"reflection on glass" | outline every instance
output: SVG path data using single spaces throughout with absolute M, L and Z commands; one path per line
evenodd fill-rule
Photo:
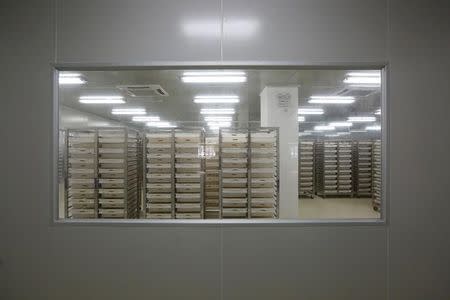
M 60 218 L 110 218 L 187 219 L 304 219 L 380 219 L 382 203 L 381 140 L 382 127 L 381 86 L 381 70 L 322 70 L 235 67 L 221 68 L 113 70 L 74 70 L 61 72 L 59 77 L 60 181 Z M 226 34 L 243 37 L 258 33 L 259 22 L 252 20 L 228 20 L 225 25 Z M 218 21 L 188 22 L 183 25 L 186 35 L 217 35 Z

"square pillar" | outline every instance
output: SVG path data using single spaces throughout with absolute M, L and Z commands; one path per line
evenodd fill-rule
M 276 87 L 266 86 L 260 94 L 261 114 L 261 127 L 279 127 L 279 217 L 283 219 L 297 219 L 299 210 L 298 191 L 298 86 L 284 86 Z

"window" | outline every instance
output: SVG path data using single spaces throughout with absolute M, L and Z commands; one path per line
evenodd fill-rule
M 382 211 L 382 150 L 383 108 L 382 69 L 317 69 L 264 67 L 250 68 L 183 68 L 166 67 L 141 69 L 58 70 L 59 143 L 58 160 L 58 219 L 85 220 L 99 219 L 156 220 L 260 220 L 335 220 L 380 219 Z

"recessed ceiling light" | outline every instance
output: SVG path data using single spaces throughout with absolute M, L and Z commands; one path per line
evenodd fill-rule
M 245 73 L 241 71 L 188 71 L 183 73 L 182 81 L 186 83 L 241 83 L 246 82 L 247 78 Z
M 324 110 L 321 108 L 299 108 L 298 110 L 298 114 L 303 115 L 320 115 L 324 114 Z
M 381 115 L 381 108 L 380 108 L 376 110 L 374 114 L 377 115 Z
M 381 75 L 379 71 L 375 72 L 351 72 L 347 73 L 347 76 L 352 77 L 380 77 Z
M 122 96 L 118 96 L 114 95 L 113 96 L 105 95 L 93 95 L 91 96 L 82 96 L 79 98 L 79 102 L 85 104 L 120 104 L 125 103 L 125 102 Z
M 319 126 L 315 126 L 314 129 L 316 131 L 330 131 L 335 130 L 335 127 L 334 126 L 322 125 L 317 125 Z
M 146 112 L 145 108 L 113 108 L 112 110 L 112 114 L 119 115 L 145 115 L 146 113 Z
M 317 104 L 350 104 L 355 102 L 355 98 L 350 96 L 311 96 L 310 101 L 309 99 L 308 103 Z
M 87 82 L 86 81 L 82 76 L 81 74 L 77 73 L 60 73 L 59 76 L 58 83 L 61 85 L 77 85 L 84 84 Z
M 369 131 L 379 131 L 381 130 L 381 126 L 379 125 L 376 125 L 372 126 L 367 126 L 365 129 Z
M 200 95 L 194 97 L 194 103 L 209 103 L 207 104 L 214 103 L 238 103 L 239 101 L 239 97 L 235 95 Z
M 160 117 L 158 116 L 133 116 L 132 119 L 132 121 L 139 122 L 156 122 L 160 121 Z
M 231 122 L 208 122 L 208 126 L 211 127 L 229 127 L 231 126 Z
M 298 122 L 305 122 L 305 117 L 303 116 L 298 116 Z
M 329 123 L 330 126 L 339 127 L 349 127 L 353 126 L 353 123 L 349 122 L 333 122 Z
M 187 71 L 183 73 L 183 76 L 245 76 L 246 74 L 245 72 L 241 71 Z
M 216 122 L 225 121 L 232 121 L 233 116 L 229 116 L 211 115 L 205 115 L 204 120 L 208 122 L 209 121 L 218 121 Z
M 173 128 L 177 127 L 169 122 L 149 122 L 145 124 L 147 125 L 146 126 L 152 127 L 163 128 Z
M 372 86 L 379 86 L 381 83 L 381 76 L 380 72 L 350 72 L 344 80 L 344 83 L 349 84 L 363 85 Z
M 376 117 L 372 116 L 355 116 L 351 117 L 348 117 L 348 121 L 351 122 L 372 122 L 376 121 Z
M 223 114 L 227 115 L 228 114 L 235 114 L 235 110 L 233 109 L 227 108 L 229 109 L 208 109 L 204 108 L 199 112 L 202 114 L 210 115 L 214 115 L 219 114 L 219 115 Z

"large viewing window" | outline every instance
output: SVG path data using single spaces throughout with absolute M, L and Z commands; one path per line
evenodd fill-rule
M 283 221 L 381 219 L 384 207 L 382 187 L 382 155 L 384 100 L 383 69 L 310 69 L 287 67 L 228 67 L 194 68 L 155 67 L 146 69 L 62 69 L 57 72 L 59 123 L 57 215 L 61 220 L 108 220 L 127 219 L 130 223 L 140 218 L 151 222 L 188 220 Z

